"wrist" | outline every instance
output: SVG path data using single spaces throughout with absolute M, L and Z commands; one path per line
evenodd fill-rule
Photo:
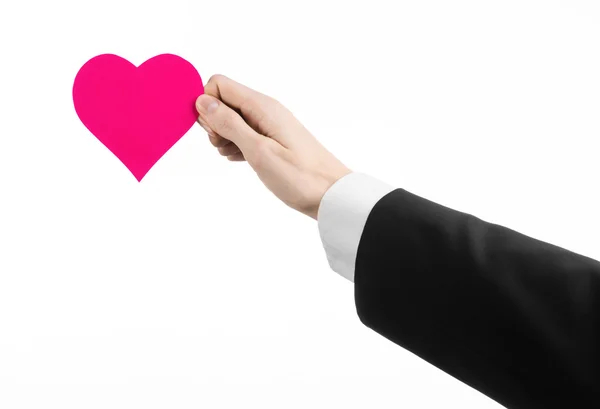
M 309 202 L 309 206 L 303 210 L 300 211 L 317 221 L 320 205 L 324 196 L 329 189 L 339 180 L 353 171 L 340 163 L 340 164 L 330 171 L 328 172 L 324 172 L 319 176 L 319 180 L 315 185 L 315 190 L 314 199 Z

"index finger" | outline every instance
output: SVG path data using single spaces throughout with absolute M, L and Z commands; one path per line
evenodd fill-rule
M 220 74 L 212 76 L 204 88 L 204 93 L 212 96 L 220 100 L 230 107 L 241 111 L 245 105 L 254 100 L 259 101 L 263 100 L 266 96 L 225 76 Z

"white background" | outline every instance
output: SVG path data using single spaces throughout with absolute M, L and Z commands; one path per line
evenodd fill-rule
M 352 284 L 329 269 L 314 221 L 287 208 L 262 186 L 246 163 L 231 163 L 219 156 L 197 125 L 156 164 L 141 183 L 79 122 L 72 105 L 71 86 L 79 67 L 96 54 L 115 53 L 138 65 L 158 53 L 176 53 L 193 63 L 205 80 L 219 72 L 279 99 L 332 151 L 349 166 L 437 202 L 597 259 L 600 258 L 600 209 L 598 146 L 600 135 L 600 9 L 597 1 L 502 0 L 338 1 L 185 1 L 181 0 L 1 1 L 0 16 L 0 408 L 239 408 L 497 408 L 501 406 L 363 326 L 355 313 Z

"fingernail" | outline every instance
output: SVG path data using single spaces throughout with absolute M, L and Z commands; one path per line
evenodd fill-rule
M 197 98 L 196 105 L 197 109 L 199 113 L 203 113 L 208 114 L 214 112 L 218 106 L 218 102 L 213 98 L 204 94 Z

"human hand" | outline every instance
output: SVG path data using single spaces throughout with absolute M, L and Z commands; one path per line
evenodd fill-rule
M 292 113 L 277 101 L 221 75 L 214 75 L 205 86 L 203 95 L 196 100 L 196 107 L 199 114 L 198 122 L 207 131 L 211 143 L 218 148 L 219 153 L 232 161 L 247 161 L 267 188 L 288 206 L 316 219 L 320 201 L 331 185 L 351 171 L 334 156 L 294 117 Z

